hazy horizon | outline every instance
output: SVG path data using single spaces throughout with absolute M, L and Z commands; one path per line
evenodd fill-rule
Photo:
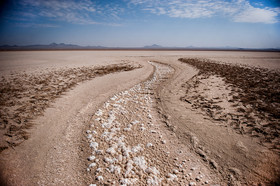
M 114 0 L 110 1 L 98 0 L 95 1 L 87 0 L 78 1 L 74 0 L 63 1 L 53 0 L 46 1 L 42 0 L 15 0 L 1 3 L 0 26 L 0 45 L 26 45 L 58 43 L 63 43 L 84 46 L 129 47 L 141 47 L 156 44 L 165 47 L 186 47 L 190 46 L 199 47 L 226 47 L 249 48 L 280 48 L 280 3 L 276 0 L 239 0 L 235 1 L 229 0 L 158 0 Z

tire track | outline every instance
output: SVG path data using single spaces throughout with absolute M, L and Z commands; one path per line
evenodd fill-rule
M 121 185 L 148 185 L 181 184 L 185 185 L 187 184 L 194 185 L 198 183 L 203 184 L 214 183 L 210 177 L 210 172 L 203 166 L 201 162 L 190 154 L 187 148 L 174 143 L 174 133 L 170 133 L 160 120 L 157 113 L 155 92 L 157 87 L 163 82 L 173 73 L 173 69 L 169 66 L 153 62 L 149 62 L 154 66 L 155 70 L 153 77 L 146 81 L 136 85 L 130 89 L 119 93 L 110 98 L 94 115 L 89 128 L 86 133 L 91 153 L 88 156 L 88 164 L 87 169 L 90 185 L 100 184 Z

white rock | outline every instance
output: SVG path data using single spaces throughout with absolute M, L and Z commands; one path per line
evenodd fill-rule
M 114 170 L 115 174 L 120 175 L 121 173 L 121 167 L 119 166 L 115 166 L 115 168 L 114 169 L 116 170 Z
M 138 145 L 132 148 L 131 151 L 133 153 L 137 153 L 143 151 L 143 149 L 139 143 Z
M 97 166 L 96 165 L 96 163 L 91 163 L 89 166 L 89 168 Z
M 148 167 L 145 171 L 146 173 L 155 175 L 159 175 L 161 173 L 154 167 Z
M 129 175 L 133 168 L 133 161 L 132 160 L 128 160 L 126 167 L 126 173 L 125 174 L 126 176 Z
M 169 181 L 172 181 L 177 179 L 177 176 L 174 174 L 168 173 L 168 175 L 167 176 Z
M 133 158 L 134 164 L 138 166 L 139 167 L 144 171 L 147 169 L 146 161 L 144 157 L 142 156 L 138 157 L 135 157 Z
M 86 133 L 89 134 L 92 132 L 89 130 L 87 130 Z
M 97 176 L 97 180 L 101 182 L 102 181 L 104 180 L 102 176 Z
M 140 123 L 140 121 L 136 120 L 130 123 L 133 125 Z
M 90 147 L 94 149 L 95 150 L 97 150 L 98 146 L 98 143 L 96 142 L 91 142 L 90 145 Z
M 153 144 L 151 143 L 147 143 L 147 145 L 146 145 L 148 148 L 153 146 Z
M 122 130 L 126 131 L 130 131 L 132 129 L 130 128 L 125 128 Z
M 88 157 L 89 162 L 90 161 L 93 161 L 96 157 L 95 156 L 92 156 Z
M 111 164 L 106 170 L 109 172 L 114 173 L 115 169 L 115 166 Z
M 93 137 L 92 134 L 88 134 L 87 137 L 89 139 L 91 139 Z
M 103 111 L 100 109 L 94 114 L 97 116 L 102 116 L 103 115 Z
M 195 186 L 197 184 L 195 182 L 191 182 L 190 181 L 189 186 Z
M 110 103 L 106 102 L 105 105 L 105 106 L 107 109 L 110 105 Z
M 96 172 L 102 172 L 102 168 L 98 168 L 97 167 Z
M 113 101 L 117 99 L 117 96 L 114 96 L 109 99 Z
M 119 129 L 121 128 L 117 128 L 115 127 L 110 130 L 114 133 L 121 130 Z M 116 121 L 116 123 L 117 123 L 117 122 Z
M 96 186 L 96 184 L 91 184 L 88 186 Z
M 108 163 L 113 164 L 115 161 L 115 159 L 110 159 L 112 158 L 105 157 L 104 160 L 107 164 Z
M 118 157 L 118 161 L 121 162 L 122 162 L 122 158 L 123 160 L 121 153 Z
M 116 119 L 115 115 L 112 111 L 109 115 L 108 121 L 101 124 L 102 127 L 105 128 L 111 128 L 114 120 Z
M 147 185 L 155 186 L 156 185 L 161 185 L 161 180 L 163 179 L 160 179 L 156 176 L 151 176 L 153 177 L 149 176 L 147 179 Z
M 115 148 L 111 147 L 107 149 L 106 152 L 107 153 L 112 154 L 110 155 L 114 155 L 116 153 Z
M 103 154 L 103 150 L 97 150 L 94 152 L 98 155 L 102 155 Z
M 131 149 L 128 147 L 122 146 L 122 152 L 123 156 L 124 156 L 129 158 L 131 156 L 129 154 L 131 153 Z
M 166 144 L 166 140 L 161 140 L 162 145 L 163 144 Z
M 121 106 L 117 104 L 113 104 L 112 103 L 113 107 L 118 108 Z
M 131 179 L 133 178 L 130 179 L 127 178 L 120 180 L 121 185 L 133 185 L 137 183 L 138 179 L 135 178 Z

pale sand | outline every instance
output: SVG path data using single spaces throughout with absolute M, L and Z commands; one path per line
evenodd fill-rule
M 158 167 L 162 178 L 175 184 L 195 182 L 199 184 L 206 182 L 213 184 L 218 183 L 223 185 L 229 182 L 236 184 L 268 183 L 274 181 L 280 170 L 276 170 L 279 156 L 265 147 L 258 144 L 256 140 L 236 133 L 234 129 L 221 127 L 218 123 L 203 117 L 199 112 L 190 109 L 179 99 L 184 95 L 185 89 L 181 86 L 199 71 L 187 65 L 177 61 L 179 57 L 189 57 L 206 58 L 229 63 L 236 63 L 273 69 L 279 69 L 280 53 L 232 52 L 199 52 L 193 51 L 189 52 L 177 51 L 58 51 L 48 52 L 0 52 L 0 65 L 1 75 L 8 79 L 12 77 L 11 73 L 17 74 L 24 71 L 28 74 L 43 74 L 57 69 L 97 66 L 127 62 L 135 64 L 141 64 L 143 68 L 130 71 L 111 74 L 85 81 L 55 100 L 51 107 L 45 110 L 44 115 L 37 118 L 32 122 L 34 127 L 28 130 L 30 138 L 18 146 L 3 151 L 0 155 L 1 161 L 4 165 L 4 176 L 8 177 L 10 184 L 34 185 L 38 184 L 55 185 L 59 184 L 68 185 L 83 185 L 91 183 L 112 183 L 108 180 L 95 180 L 97 175 L 85 172 L 88 165 L 87 158 L 90 152 L 85 131 L 89 128 L 93 114 L 111 97 L 115 94 L 124 91 L 145 80 L 153 73 L 153 66 L 147 61 L 157 61 L 171 65 L 175 72 L 167 76 L 159 85 L 154 85 L 153 95 L 155 109 L 151 112 L 153 117 L 159 124 L 155 130 L 165 138 L 164 145 L 160 145 L 155 138 L 148 138 L 152 144 L 156 144 L 155 151 L 148 151 L 143 157 L 150 153 L 151 159 L 154 160 L 153 154 L 160 158 L 158 163 L 151 161 L 149 165 Z M 171 169 L 188 157 L 190 160 L 179 173 Z M 170 152 L 170 157 L 161 157 L 160 152 L 164 152 L 166 147 Z M 117 179 L 122 177 L 109 176 L 105 179 Z M 146 178 L 143 172 L 144 177 L 139 180 L 143 185 Z M 132 141 L 139 142 L 140 138 L 135 136 Z M 199 174 L 204 175 L 196 181 Z M 172 180 L 175 174 L 177 179 Z M 198 169 L 200 173 L 193 170 Z M 178 154 L 180 148 L 182 152 Z M 173 175 L 164 175 L 168 173 Z

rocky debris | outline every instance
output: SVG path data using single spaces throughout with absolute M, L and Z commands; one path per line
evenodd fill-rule
M 192 109 L 199 109 L 210 118 L 221 123 L 226 127 L 230 126 L 235 129 L 238 133 L 247 135 L 258 138 L 262 144 L 278 152 L 280 148 L 280 142 L 279 138 L 280 128 L 279 124 L 280 120 L 280 73 L 276 71 L 270 71 L 266 69 L 240 66 L 236 65 L 223 64 L 207 60 L 187 58 L 185 59 L 181 58 L 179 61 L 192 65 L 200 70 L 199 74 L 181 86 L 186 89 L 186 96 L 181 97 L 181 101 L 188 103 Z
M 156 86 L 160 82 L 164 81 L 172 69 L 165 65 L 153 62 L 150 63 L 155 66 L 155 71 L 153 77 L 146 81 L 136 85 L 130 89 L 119 93 L 110 98 L 94 115 L 90 124 L 90 128 L 84 132 L 88 139 L 91 154 L 88 155 L 88 165 L 87 169 L 90 182 L 87 184 L 114 185 L 162 185 L 166 184 L 187 185 L 192 181 L 204 183 L 207 182 L 212 182 L 209 176 L 200 177 L 199 180 L 194 179 L 198 176 L 199 168 L 191 175 L 186 176 L 189 169 L 189 164 L 176 158 L 169 156 L 168 139 L 164 139 L 159 128 L 156 112 L 152 112 L 155 102 L 155 98 L 154 93 Z M 92 133 L 87 131 L 95 131 L 95 135 L 89 136 Z M 180 159 L 188 158 L 182 154 Z M 105 153 L 96 153 L 100 151 Z M 93 167 L 91 163 L 95 163 Z
M 39 74 L 14 73 L 9 76 L 2 76 L 0 83 L 0 137 L 0 152 L 10 146 L 18 145 L 29 137 L 28 132 L 25 130 L 32 126 L 32 120 L 36 118 L 37 116 L 42 115 L 45 109 L 50 106 L 50 103 L 67 91 L 79 83 L 93 78 L 111 73 L 132 70 L 136 68 L 140 68 L 140 66 L 136 66 L 128 63 L 122 63 L 120 64 L 116 64 L 104 66 L 96 66 L 60 69 L 58 70 L 54 70 Z

